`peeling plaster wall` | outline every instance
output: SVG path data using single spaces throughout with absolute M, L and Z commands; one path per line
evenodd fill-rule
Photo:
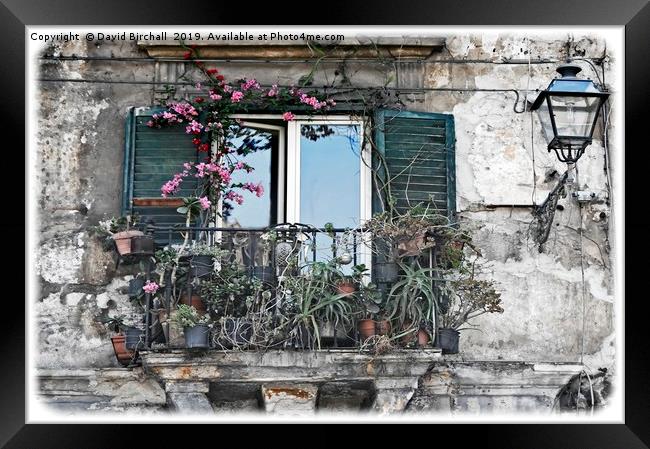
M 540 204 L 558 179 L 548 174 L 566 168 L 547 152 L 536 116 L 514 113 L 515 92 L 428 92 L 404 97 L 407 109 L 454 114 L 456 134 L 457 200 L 461 222 L 475 230 L 475 239 L 503 296 L 504 314 L 485 315 L 476 320 L 481 330 L 462 332 L 461 355 L 465 360 L 577 361 L 581 352 L 583 307 L 580 256 L 580 209 L 570 197 L 561 199 L 549 239 L 542 254 L 528 235 L 532 217 L 529 209 L 510 206 Z M 87 230 L 100 219 L 120 213 L 125 119 L 128 107 L 150 105 L 157 95 L 152 86 L 121 84 L 42 83 L 38 92 L 39 115 L 37 168 L 40 241 L 37 267 L 40 289 L 36 306 L 40 349 L 38 366 L 50 368 L 116 366 L 107 331 L 94 320 L 99 316 L 114 316 L 130 309 L 124 286 L 135 268 L 124 267 L 116 272 L 114 254 L 104 252 Z M 504 64 L 509 60 L 561 60 L 566 57 L 568 36 L 546 37 L 498 34 L 447 36 L 447 49 L 432 55 L 430 59 L 489 60 L 495 63 L 451 63 L 414 64 L 400 74 L 402 85 L 432 88 L 545 89 L 558 63 Z M 613 294 L 610 214 L 601 133 L 596 131 L 594 143 L 579 162 L 578 187 L 596 192 L 598 201 L 582 210 L 586 316 L 583 351 L 600 365 L 613 362 L 612 345 L 614 337 Z M 163 71 L 182 73 L 182 64 L 119 63 L 101 62 L 43 62 L 41 66 L 42 77 L 135 80 L 159 80 Z M 348 79 L 352 85 L 395 83 L 393 64 L 350 63 L 346 66 L 322 63 L 315 72 L 314 85 Z M 254 77 L 264 84 L 295 82 L 312 67 L 305 64 L 273 65 L 235 63 L 218 65 L 226 78 Z M 132 42 L 112 44 L 76 43 L 45 49 L 48 54 L 107 56 L 147 56 Z M 569 46 L 570 56 L 599 57 L 605 55 L 605 41 L 574 35 Z M 606 79 L 611 82 L 610 64 L 617 62 L 616 55 L 607 54 Z M 586 76 L 595 77 L 589 66 L 579 61 Z M 521 110 L 523 97 L 516 107 Z

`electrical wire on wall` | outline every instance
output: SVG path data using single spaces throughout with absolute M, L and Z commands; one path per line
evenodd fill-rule
M 535 151 L 534 144 L 534 114 L 532 110 L 528 110 L 530 119 L 531 140 L 530 144 L 531 144 L 532 169 L 533 177 L 533 185 L 531 202 L 534 208 L 536 206 L 536 181 L 537 177 L 536 172 Z M 528 103 L 528 94 L 530 91 L 530 84 L 532 76 L 531 67 L 531 56 L 530 41 L 527 35 L 526 38 L 526 45 L 528 56 L 528 75 L 526 89 L 526 96 L 524 104 L 527 109 Z

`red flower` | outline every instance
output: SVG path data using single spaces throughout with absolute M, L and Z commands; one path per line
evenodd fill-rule
M 184 52 L 183 58 L 186 59 L 190 59 L 192 55 L 193 54 L 189 51 L 185 53 Z
M 206 70 L 206 72 L 209 74 L 214 74 L 218 73 L 218 70 L 215 68 L 211 68 Z
M 198 103 L 202 103 L 204 100 L 204 98 L 202 97 L 195 97 L 195 102 Z
M 198 138 L 194 138 L 193 140 L 192 138 L 192 143 L 195 145 L 199 145 L 201 142 L 202 141 Z
M 203 152 L 208 152 L 209 150 L 209 145 L 206 143 L 204 143 L 198 146 L 198 151 Z
M 217 80 L 222 81 L 226 78 L 222 75 L 217 75 L 216 78 Z

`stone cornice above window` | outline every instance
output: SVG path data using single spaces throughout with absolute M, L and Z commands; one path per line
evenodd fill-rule
M 335 43 L 330 42 L 317 44 L 326 52 L 326 58 L 352 58 L 356 59 L 391 58 L 407 59 L 414 60 L 428 58 L 431 54 L 442 50 L 446 38 L 438 37 L 371 37 L 357 36 Z M 187 41 L 186 45 L 195 45 L 202 58 L 229 59 L 303 59 L 323 56 L 309 43 L 301 40 L 293 41 L 268 40 L 258 44 L 253 44 L 249 41 L 241 40 L 229 40 L 220 42 L 192 41 Z M 149 56 L 155 58 L 182 58 L 186 51 L 179 41 L 138 41 L 138 45 L 147 51 Z

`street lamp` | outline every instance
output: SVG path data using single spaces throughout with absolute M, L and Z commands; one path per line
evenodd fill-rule
M 564 64 L 555 69 L 563 76 L 553 80 L 546 90 L 542 91 L 532 105 L 531 110 L 537 110 L 539 115 L 545 137 L 548 143 L 548 151 L 554 150 L 560 162 L 574 163 L 581 157 L 587 146 L 591 144 L 593 133 L 599 113 L 604 102 L 609 97 L 609 93 L 601 91 L 590 79 L 579 79 L 576 75 L 582 70 L 579 66 L 572 64 Z

